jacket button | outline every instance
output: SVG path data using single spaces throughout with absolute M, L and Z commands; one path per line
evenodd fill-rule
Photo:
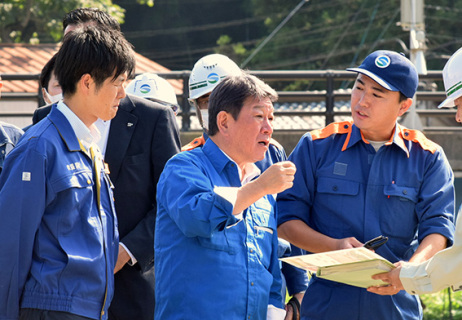
M 338 190 L 338 186 L 333 186 L 332 189 L 333 191 L 337 191 Z
M 407 195 L 408 191 L 407 193 L 407 190 L 403 190 L 402 193 L 405 195 Z
M 91 184 L 91 180 L 88 179 L 87 182 L 87 184 L 91 185 L 89 184 Z

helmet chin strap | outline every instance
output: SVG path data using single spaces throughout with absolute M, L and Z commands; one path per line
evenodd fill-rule
M 208 124 L 209 118 L 208 109 L 201 109 L 200 111 L 202 126 L 205 130 L 208 130 Z

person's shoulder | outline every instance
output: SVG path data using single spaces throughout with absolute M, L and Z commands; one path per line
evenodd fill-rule
M 51 104 L 37 108 L 34 112 L 33 119 L 33 124 L 35 124 L 37 123 L 48 115 L 51 111 L 53 105 Z
M 432 153 L 435 153 L 440 147 L 439 145 L 428 138 L 421 131 L 413 129 L 409 129 L 404 127 L 402 127 L 401 131 L 401 135 L 404 140 L 410 141 L 419 144 L 422 149 L 428 151 Z
M 10 139 L 14 145 L 18 143 L 21 137 L 23 136 L 24 132 L 22 129 L 12 124 L 0 121 L 0 129 L 1 127 L 0 133 L 0 137 L 6 134 L 8 139 Z
M 333 135 L 340 134 L 346 134 L 350 132 L 351 130 L 352 125 L 352 121 L 344 121 L 342 122 L 334 122 L 326 126 L 326 127 L 309 132 L 310 135 L 312 140 L 316 140 L 323 139 L 327 138 Z
M 277 141 L 275 139 L 271 138 L 269 144 L 272 147 L 280 151 L 284 151 L 284 149 L 282 145 Z
M 0 122 L 0 126 L 4 128 L 4 130 L 8 132 L 8 133 L 21 134 L 21 135 L 24 133 L 22 129 L 13 124 L 1 121 Z
M 181 149 L 182 152 L 186 151 L 190 151 L 202 146 L 205 144 L 205 140 L 203 135 L 200 135 L 202 136 L 196 138 L 189 143 L 183 146 Z
M 15 147 L 11 153 L 18 152 L 26 154 L 25 151 L 28 150 L 33 151 L 37 154 L 42 154 L 45 158 L 45 154 L 50 151 L 55 149 L 58 144 L 60 137 L 59 132 L 51 125 L 51 121 L 46 120 L 38 123 L 32 126 L 23 134 Z
M 195 148 L 184 152 L 180 152 L 172 156 L 167 162 L 164 169 L 165 171 L 168 167 L 170 171 L 171 170 L 177 170 L 180 168 L 185 168 L 189 166 L 196 166 L 198 162 L 201 162 L 204 155 L 203 156 L 202 148 Z

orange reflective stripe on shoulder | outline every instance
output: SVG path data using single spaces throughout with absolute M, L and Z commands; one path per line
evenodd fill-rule
M 417 143 L 425 150 L 429 151 L 433 154 L 436 152 L 439 147 L 440 146 L 436 143 L 427 138 L 421 131 L 412 129 L 402 128 L 401 133 L 402 133 L 402 137 L 403 139 Z
M 334 134 L 339 134 L 337 133 L 344 134 L 350 132 L 352 124 L 352 121 L 345 121 L 341 122 L 336 122 L 332 123 L 325 127 L 321 129 L 311 131 L 310 133 L 312 138 L 312 140 L 323 139 L 328 137 Z
M 189 143 L 181 148 L 181 151 L 189 151 L 201 146 L 202 146 L 205 144 L 205 140 L 203 136 L 203 135 L 199 137 L 194 139 L 194 140 Z

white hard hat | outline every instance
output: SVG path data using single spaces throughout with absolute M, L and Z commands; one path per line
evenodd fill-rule
M 144 73 L 137 76 L 129 83 L 125 89 L 126 93 L 131 94 L 151 100 L 165 104 L 170 105 L 174 109 L 175 113 L 177 112 L 179 107 L 176 95 L 174 89 L 168 81 L 153 73 Z
M 443 70 L 443 77 L 444 85 L 447 97 L 437 108 L 449 108 L 454 106 L 454 100 L 462 96 L 462 48 L 453 54 L 446 64 Z
M 235 63 L 225 55 L 217 54 L 210 54 L 199 59 L 195 64 L 191 72 L 189 80 L 189 100 L 192 101 L 212 91 L 222 79 L 229 75 L 236 74 L 241 71 L 237 64 Z

